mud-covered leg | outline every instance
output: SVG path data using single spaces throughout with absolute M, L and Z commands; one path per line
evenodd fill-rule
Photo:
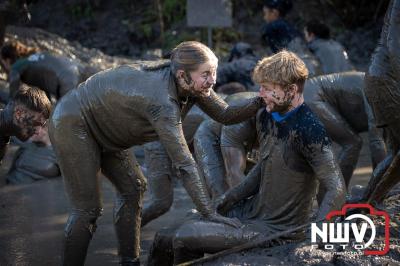
M 62 259 L 63 259 L 63 265 L 79 266 L 84 264 L 89 243 L 96 229 L 96 220 L 101 215 L 102 209 L 98 176 L 97 174 L 100 169 L 100 152 L 96 142 L 89 136 L 83 128 L 75 128 L 68 123 L 66 124 L 60 123 L 56 129 L 50 123 L 50 135 L 55 150 L 62 175 L 64 179 L 65 188 L 72 207 L 65 229 L 64 248 Z
M 316 102 L 311 106 L 313 111 L 317 113 L 318 117 L 320 118 L 324 125 L 326 129 L 328 134 L 334 142 L 338 143 L 342 148 L 342 149 L 338 157 L 338 162 L 340 167 L 347 186 L 349 185 L 351 177 L 356 166 L 358 159 L 362 146 L 362 140 L 360 136 L 352 129 L 344 119 L 332 106 L 325 102 L 319 101 L 321 102 Z
M 221 151 L 219 138 L 210 128 L 210 123 L 215 123 L 212 121 L 206 121 L 201 124 L 196 133 L 194 139 L 194 145 L 195 157 L 198 164 L 200 170 L 206 182 L 208 191 L 211 195 L 211 198 L 214 199 L 219 196 L 223 194 L 227 189 L 225 182 L 225 175 L 226 175 Z
M 201 257 L 206 253 L 214 253 L 240 245 L 251 241 L 255 239 L 259 236 L 259 232 L 252 231 L 245 227 L 239 228 L 235 228 L 227 225 L 204 221 L 196 221 L 185 224 L 179 228 L 173 240 L 174 258 L 174 264 L 181 263 Z
M 102 171 L 105 175 L 111 181 L 118 191 L 114 211 L 114 224 L 116 231 L 119 244 L 119 254 L 121 258 L 120 265 L 140 265 L 139 261 L 140 243 L 140 229 L 143 195 L 146 188 L 146 181 L 133 154 L 127 150 L 118 152 L 108 153 L 102 153 Z
M 241 183 L 245 177 L 244 173 L 246 166 L 246 153 L 244 149 L 240 149 L 236 147 L 223 146 L 221 149 L 225 166 L 226 172 L 227 172 L 226 181 L 230 189 Z
M 173 186 L 172 177 L 171 162 L 165 150 L 162 146 L 160 142 L 153 142 L 144 145 L 145 156 L 145 160 L 147 167 L 147 178 L 151 195 L 151 202 L 145 205 L 142 214 L 142 221 L 141 226 L 143 227 L 149 222 L 157 218 L 168 211 L 172 205 L 173 201 Z
M 380 181 L 376 185 L 372 184 L 368 186 L 373 190 L 368 199 L 368 203 L 381 203 L 384 198 L 390 190 L 392 188 L 400 181 L 400 150 L 395 156 L 381 178 L 376 180 Z M 388 159 L 387 164 L 390 162 Z M 386 163 L 386 160 L 382 161 Z

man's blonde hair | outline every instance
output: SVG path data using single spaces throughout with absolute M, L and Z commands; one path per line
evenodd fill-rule
M 292 84 L 297 84 L 301 93 L 304 86 L 305 81 L 308 76 L 308 70 L 305 64 L 295 53 L 283 50 L 269 57 L 266 57 L 259 61 L 256 66 L 253 73 L 253 79 L 256 83 L 261 84 L 268 82 L 280 85 L 284 88 Z

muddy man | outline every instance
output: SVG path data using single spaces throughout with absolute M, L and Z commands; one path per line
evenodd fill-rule
M 201 214 L 209 220 L 237 227 L 238 221 L 218 215 L 211 205 L 204 185 L 199 176 L 196 164 L 189 150 L 183 135 L 181 120 L 196 103 L 203 111 L 216 120 L 225 124 L 236 123 L 254 116 L 263 103 L 262 98 L 256 97 L 243 102 L 241 106 L 228 106 L 212 89 L 215 83 L 218 60 L 209 48 L 199 42 L 183 42 L 172 51 L 170 62 L 151 66 L 141 65 L 126 65 L 98 73 L 79 85 L 77 90 L 72 90 L 61 99 L 53 113 L 49 129 L 51 138 L 65 182 L 66 190 L 72 206 L 72 210 L 65 228 L 64 265 L 83 265 L 89 243 L 96 228 L 96 220 L 101 215 L 102 209 L 98 176 L 100 170 L 114 185 L 118 192 L 114 215 L 114 221 L 119 243 L 119 253 L 122 265 L 139 265 L 139 250 L 141 211 L 146 182 L 136 160 L 126 149 L 134 145 L 139 145 L 159 139 L 171 159 L 175 171 Z
M 15 95 L 15 96 L 5 107 L 0 114 L 0 160 L 2 160 L 6 152 L 9 141 L 11 136 L 16 136 L 19 140 L 23 141 L 27 140 L 36 133 L 38 129 L 46 124 L 46 120 L 49 118 L 51 110 L 51 104 L 46 95 L 43 91 L 37 88 L 26 86 L 28 85 L 22 85 Z

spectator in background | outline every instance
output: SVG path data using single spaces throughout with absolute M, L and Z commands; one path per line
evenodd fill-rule
M 264 19 L 266 22 L 262 29 L 262 38 L 270 48 L 273 53 L 275 53 L 282 49 L 287 47 L 290 42 L 299 34 L 284 18 L 287 13 L 292 9 L 292 0 L 265 0 L 263 6 Z
M 330 37 L 330 29 L 324 24 L 316 20 L 312 20 L 307 23 L 304 29 L 305 38 L 308 43 L 308 46 L 311 52 L 315 54 L 319 61 L 320 61 L 323 73 L 326 74 L 342 72 L 354 70 L 354 68 L 351 63 L 345 50 L 341 44 Z

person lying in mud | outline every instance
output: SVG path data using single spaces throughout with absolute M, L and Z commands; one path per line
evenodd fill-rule
M 268 235 L 304 224 L 310 221 L 313 200 L 316 195 L 317 181 L 327 190 L 317 213 L 317 220 L 324 218 L 330 210 L 340 208 L 344 201 L 345 189 L 344 181 L 340 171 L 335 161 L 331 143 L 322 124 L 318 118 L 304 102 L 302 93 L 304 84 L 308 73 L 304 63 L 293 53 L 286 51 L 282 51 L 270 57 L 265 58 L 257 64 L 254 73 L 254 79 L 260 86 L 260 96 L 264 99 L 266 107 L 259 111 L 256 118 L 258 138 L 260 145 L 260 160 L 243 181 L 239 185 L 225 193 L 219 200 L 217 205 L 219 211 L 229 217 L 239 218 L 245 224 L 240 228 L 235 228 L 225 225 L 202 220 L 189 222 L 181 226 L 177 231 L 173 241 L 174 263 L 180 263 L 200 257 L 205 253 L 213 253 L 255 240 Z M 304 238 L 303 232 L 298 232 L 277 241 L 281 243 L 299 240 Z
M 364 83 L 364 72 L 346 72 L 321 76 L 309 79 L 304 84 L 304 101 L 323 123 L 330 138 L 341 146 L 341 150 L 338 156 L 338 161 L 347 187 L 350 182 L 354 170 L 362 147 L 362 140 L 359 133 L 368 131 L 369 143 L 372 163 L 374 168 L 385 158 L 386 154 L 385 144 L 380 130 L 376 128 L 375 123 L 370 107 L 366 101 L 363 93 Z M 219 127 L 220 137 L 212 134 L 210 128 L 201 125 L 195 136 L 195 150 L 202 151 L 201 156 L 196 157 L 199 166 L 203 171 L 209 190 L 220 193 L 225 191 L 228 187 L 232 187 L 243 180 L 246 167 L 246 157 L 249 150 L 256 142 L 256 124 L 253 118 L 241 123 Z M 209 143 L 220 142 L 220 147 L 209 148 Z M 222 170 L 215 165 L 226 165 Z M 212 158 L 212 160 L 207 160 L 203 158 Z
M 171 168 L 172 164 L 165 149 L 159 141 L 148 143 L 144 144 L 145 158 L 145 164 L 147 168 L 147 178 L 151 193 L 151 201 L 144 206 L 142 213 L 142 220 L 141 227 L 145 226 L 146 224 L 162 215 L 168 211 L 172 205 L 173 201 L 173 178 L 175 177 Z M 198 106 L 194 106 L 185 118 L 183 124 L 185 138 L 188 143 L 193 142 L 193 148 L 195 151 L 198 141 L 198 130 L 203 127 L 203 124 L 217 125 L 211 127 L 218 131 L 222 125 L 219 123 L 203 114 L 203 121 L 197 126 L 196 131 L 188 130 L 188 126 L 185 126 L 189 115 L 193 116 L 195 114 L 190 114 Z M 258 94 L 247 92 L 245 93 L 234 94 L 225 98 L 225 101 L 230 104 L 239 98 L 246 99 L 254 98 Z M 196 160 L 198 164 L 202 164 L 197 156 Z M 209 193 L 212 186 L 208 185 Z M 193 135 L 186 133 L 188 132 L 193 132 Z M 220 186 L 215 186 L 217 190 Z M 212 192 L 211 195 L 215 195 Z
M 217 89 L 222 85 L 233 82 L 237 82 L 244 85 L 247 91 L 258 91 L 258 87 L 254 83 L 251 78 L 251 74 L 256 64 L 259 59 L 255 56 L 252 48 L 249 43 L 239 42 L 232 47 L 230 54 L 228 62 L 220 65 L 218 68 L 216 86 Z
M 11 167 L 6 177 L 7 184 L 17 185 L 18 184 L 28 184 L 37 181 L 61 177 L 61 175 L 55 155 L 49 138 L 47 125 L 38 128 L 35 134 L 30 138 L 30 142 L 20 143 L 21 147 L 17 150 Z
M 7 104 L 3 110 L 1 110 L 0 119 L 0 161 L 2 160 L 6 152 L 9 141 L 11 136 L 15 136 L 22 141 L 26 141 L 39 130 L 39 128 L 44 126 L 50 115 L 51 109 L 51 104 L 46 95 L 42 90 L 34 87 L 30 87 L 26 85 L 22 85 L 16 93 L 14 98 L 10 101 Z
M 312 53 L 316 56 L 321 63 L 323 74 L 337 73 L 340 72 L 350 71 L 355 70 L 351 63 L 348 57 L 347 53 L 341 44 L 330 37 L 330 29 L 326 25 L 322 23 L 317 20 L 311 20 L 305 25 L 304 32 L 305 38 L 308 43 L 308 47 Z
M 29 85 L 38 87 L 46 92 L 48 96 L 52 95 L 58 99 L 64 95 L 70 90 L 74 88 L 81 82 L 97 71 L 93 68 L 88 66 L 86 67 L 71 59 L 65 57 L 52 55 L 46 52 L 40 52 L 35 48 L 26 46 L 17 41 L 16 42 L 6 43 L 1 50 L 1 57 L 10 70 L 8 78 L 9 82 L 10 97 L 13 97 L 21 83 L 22 82 Z
M 361 201 L 366 201 L 370 203 L 380 203 L 385 197 L 391 188 L 400 181 L 400 108 L 399 104 L 400 98 L 400 8 L 400 0 L 391 0 L 385 16 L 383 28 L 378 45 L 373 54 L 371 63 L 365 77 L 365 94 L 371 107 L 376 120 L 376 126 L 384 129 L 390 153 L 378 166 L 374 171 Z
M 65 230 L 65 240 L 63 261 L 64 265 L 80 265 L 84 263 L 88 246 L 96 227 L 96 221 L 102 212 L 98 175 L 100 170 L 114 185 L 118 193 L 115 209 L 114 221 L 119 243 L 119 253 L 122 265 L 139 265 L 140 216 L 146 181 L 133 155 L 125 149 L 134 145 L 139 145 L 159 139 L 171 159 L 174 169 L 200 213 L 208 220 L 237 227 L 237 221 L 217 214 L 211 204 L 198 172 L 196 164 L 189 150 L 182 131 L 181 120 L 195 103 L 213 119 L 226 124 L 239 122 L 253 116 L 264 104 L 260 96 L 243 102 L 241 106 L 228 106 L 212 89 L 215 83 L 218 60 L 212 51 L 206 46 L 198 42 L 183 42 L 173 49 L 170 62 L 152 66 L 140 65 L 125 65 L 96 74 L 63 97 L 54 110 L 49 127 L 50 138 L 56 153 L 72 208 Z

